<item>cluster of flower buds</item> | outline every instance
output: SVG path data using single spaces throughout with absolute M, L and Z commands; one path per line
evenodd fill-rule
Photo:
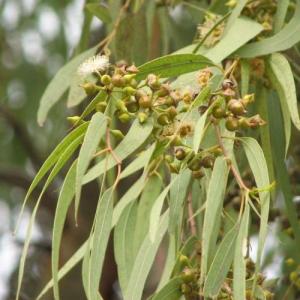
M 254 95 L 252 94 L 245 95 L 243 98 L 236 98 L 235 85 L 233 81 L 226 79 L 222 85 L 222 90 L 217 95 L 212 98 L 211 105 L 213 105 L 211 115 L 216 119 L 225 119 L 225 124 L 226 128 L 230 131 L 235 131 L 239 129 L 245 129 L 250 128 L 255 129 L 265 124 L 265 122 L 258 114 L 250 117 L 246 116 L 247 111 L 247 107 L 250 103 L 254 102 Z

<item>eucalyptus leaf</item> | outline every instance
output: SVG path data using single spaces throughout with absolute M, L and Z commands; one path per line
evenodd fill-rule
M 103 22 L 106 23 L 110 23 L 112 20 L 109 10 L 107 7 L 101 4 L 95 3 L 87 3 L 85 7 L 87 11 L 88 11 L 93 15 Z
M 179 300 L 182 295 L 181 288 L 181 286 L 183 282 L 181 278 L 180 277 L 176 277 L 167 282 L 166 284 L 162 289 L 151 298 L 151 300 Z
M 77 56 L 70 61 L 59 70 L 54 77 L 47 87 L 40 101 L 38 112 L 38 121 L 39 125 L 43 125 L 45 121 L 49 111 L 60 99 L 69 87 L 72 81 L 74 75 L 77 71 L 77 69 L 81 63 L 85 61 L 88 58 L 95 54 L 97 47 L 92 47 L 94 48 L 89 49 L 82 53 Z

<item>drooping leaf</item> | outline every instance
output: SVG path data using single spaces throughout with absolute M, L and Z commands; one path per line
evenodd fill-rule
M 81 142 L 83 138 L 83 134 L 74 140 L 66 149 L 62 154 L 55 165 L 48 177 L 46 182 L 41 192 L 32 212 L 26 232 L 26 236 L 20 260 L 18 278 L 17 290 L 16 295 L 16 300 L 18 300 L 20 296 L 21 287 L 23 278 L 25 265 L 32 233 L 33 226 L 35 221 L 36 215 L 41 202 L 43 196 L 46 190 L 51 183 L 55 177 L 65 164 L 74 152 Z
M 43 125 L 45 121 L 49 111 L 60 99 L 64 93 L 69 87 L 71 83 L 74 73 L 76 73 L 77 69 L 81 63 L 91 56 L 95 54 L 97 47 L 92 48 L 87 50 L 74 58 L 60 69 L 49 84 L 46 89 L 41 99 L 40 104 L 38 111 L 38 121 L 39 125 Z
M 110 23 L 112 20 L 109 10 L 107 7 L 101 4 L 95 3 L 89 3 L 85 5 L 86 10 L 103 22 L 106 23 Z
M 297 244 L 300 244 L 300 232 L 298 219 L 296 206 L 293 202 L 293 198 L 294 198 L 291 185 L 289 180 L 289 176 L 286 165 L 284 160 L 285 156 L 284 137 L 283 121 L 281 115 L 280 111 L 280 107 L 278 99 L 271 94 L 269 94 L 268 109 L 270 117 L 271 137 L 271 141 L 272 151 L 274 159 L 274 165 L 276 174 L 276 178 L 279 187 L 282 191 L 284 198 L 285 205 L 286 209 L 286 215 L 292 227 L 295 238 Z
M 137 221 L 135 232 L 134 244 L 135 252 L 138 251 L 145 237 L 149 231 L 150 219 L 150 213 L 152 208 L 155 201 L 159 195 L 162 187 L 162 182 L 159 177 L 154 175 L 149 178 L 143 190 L 138 204 Z
M 242 300 L 246 299 L 246 265 L 244 255 L 244 249 L 247 243 L 247 239 L 249 222 L 249 215 L 250 213 L 249 204 L 247 203 L 248 199 L 246 199 L 245 209 L 243 215 L 236 242 L 234 251 L 233 272 L 233 294 L 235 300 Z
M 274 33 L 278 33 L 282 28 L 284 25 L 285 20 L 288 9 L 290 2 L 290 0 L 282 0 L 277 2 L 277 8 L 274 20 Z
M 28 190 L 21 208 L 20 214 L 18 219 L 16 228 L 18 228 L 19 222 L 21 217 L 22 217 L 24 210 L 29 198 L 33 191 L 45 175 L 58 160 L 62 154 L 70 144 L 74 140 L 85 132 L 87 128 L 89 123 L 87 122 L 86 122 L 75 129 L 62 140 L 56 147 L 45 161 L 36 175 L 33 180 Z
M 176 230 L 177 231 L 178 226 L 179 224 L 180 226 L 184 208 L 183 205 L 185 200 L 187 200 L 187 194 L 189 189 L 191 178 L 191 172 L 188 168 L 177 175 L 178 177 L 172 186 L 170 192 L 170 201 L 169 206 L 170 212 L 169 221 L 169 225 L 168 229 L 171 234 L 175 234 Z
M 202 246 L 201 269 L 201 281 L 203 282 L 206 274 L 209 267 L 209 260 L 208 260 L 210 253 L 211 241 L 215 240 L 214 231 L 214 224 L 218 218 L 218 216 L 221 212 L 222 205 L 225 191 L 229 169 L 224 159 L 220 157 L 216 159 L 210 181 L 207 193 L 206 206 L 205 214 L 204 219 L 202 239 Z
M 135 151 L 147 140 L 153 129 L 153 124 L 150 120 L 144 124 L 140 124 L 137 119 L 132 125 L 129 131 L 124 138 L 113 151 L 120 161 L 124 160 L 126 158 Z M 107 171 L 116 165 L 117 163 L 113 156 L 109 154 L 107 161 L 107 163 L 105 159 L 98 163 L 88 171 L 83 180 L 83 185 L 93 180 L 99 176 L 103 174 L 106 165 Z
M 118 278 L 123 294 L 126 290 L 127 286 L 133 265 L 136 253 L 134 251 L 134 237 L 136 225 L 137 206 L 137 202 L 132 202 L 127 205 L 122 214 L 118 222 L 115 227 L 114 234 L 114 252 L 117 265 L 118 274 Z
M 198 120 L 195 127 L 193 141 L 193 150 L 197 153 L 199 149 L 204 133 L 205 124 L 207 119 L 207 117 L 210 111 L 208 108 L 206 111 Z
M 84 138 L 83 143 L 78 156 L 78 160 L 76 174 L 76 178 L 75 191 L 76 189 L 75 198 L 75 218 L 77 218 L 78 211 L 81 193 L 82 184 L 83 178 L 88 167 L 98 147 L 100 140 L 106 132 L 106 127 L 107 123 L 106 118 L 101 112 L 96 112 L 92 117 L 88 127 Z
M 125 295 L 124 294 L 124 299 L 129 300 L 140 300 L 142 295 L 146 280 L 149 273 L 157 252 L 159 246 L 167 230 L 169 214 L 167 210 L 162 216 L 160 221 L 159 228 L 155 237 L 153 243 L 150 238 L 150 234 L 147 235 L 144 240 L 137 255 L 131 274 Z
M 157 288 L 158 291 L 164 286 L 167 284 L 171 277 L 172 272 L 176 258 L 176 244 L 175 235 L 168 234 L 168 249 L 165 262 L 163 271 L 161 277 L 160 281 Z
M 250 77 L 250 65 L 248 60 L 244 59 L 242 59 L 241 62 L 241 95 L 244 96 L 248 93 L 249 89 Z
M 151 300 L 179 300 L 182 295 L 181 288 L 181 286 L 183 282 L 181 278 L 180 277 L 176 277 L 167 282 L 166 284 L 162 289 L 151 298 Z
M 173 54 L 171 55 L 167 55 L 153 60 L 144 64 L 139 67 L 139 72 L 137 75 L 137 79 L 144 79 L 148 74 L 153 73 L 158 75 L 163 78 L 166 77 L 179 76 L 179 75 L 191 72 L 210 66 L 214 66 L 214 63 L 205 57 L 201 55 L 195 54 Z
M 113 209 L 113 190 L 114 189 L 110 188 L 104 192 L 103 196 L 99 199 L 95 216 L 95 222 L 94 231 L 92 237 L 92 244 L 90 256 L 89 278 L 90 278 L 89 294 L 92 300 L 99 299 L 99 286 L 105 254 L 108 241 L 111 229 Z
M 271 79 L 275 89 L 276 89 L 282 102 L 286 102 L 290 113 L 291 118 L 294 124 L 299 131 L 300 129 L 300 121 L 298 109 L 297 104 L 297 97 L 295 83 L 292 70 L 288 61 L 282 54 L 278 53 L 273 53 L 270 57 L 268 62 L 272 73 Z
M 59 195 L 56 209 L 55 214 L 52 235 L 52 256 L 51 254 L 52 271 L 53 285 L 54 299 L 59 300 L 59 290 L 58 286 L 59 272 L 58 270 L 59 266 L 59 252 L 63 230 L 63 229 L 67 215 L 67 212 L 75 194 L 75 185 L 76 169 L 76 165 L 77 164 L 73 163 L 68 172 L 66 176 L 63 184 L 60 191 Z
M 239 228 L 239 222 L 233 226 L 233 227 L 225 236 L 219 246 L 206 278 L 204 286 L 204 295 L 207 297 L 213 297 L 217 296 L 220 289 L 224 281 L 232 263 L 234 255 L 234 249 L 237 236 Z
M 270 201 L 270 191 L 265 189 L 270 186 L 270 182 L 269 177 L 267 165 L 263 152 L 260 146 L 256 140 L 252 138 L 244 137 L 240 138 L 248 160 L 249 164 L 254 176 L 256 184 L 258 189 L 262 189 L 259 191 L 260 207 L 260 216 L 261 214 L 260 223 L 259 238 L 258 245 L 256 267 L 257 272 L 260 267 L 263 250 L 267 233 L 268 225 L 268 221 Z
M 248 57 L 248 58 L 261 56 L 269 54 L 286 50 L 292 47 L 300 41 L 300 25 L 299 21 L 300 15 L 300 1 L 297 0 L 297 5 L 295 13 L 292 19 L 283 29 L 273 36 L 262 40 L 257 42 L 253 42 L 244 46 L 238 52 L 237 50 L 237 55 L 241 57 Z
M 223 35 L 227 34 L 229 30 L 234 24 L 236 20 L 239 16 L 246 4 L 247 4 L 248 0 L 239 0 L 236 5 L 232 11 L 229 17 L 227 22 L 226 23 L 225 29 Z

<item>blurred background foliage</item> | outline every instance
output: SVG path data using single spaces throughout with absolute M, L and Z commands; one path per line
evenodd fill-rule
M 209 5 L 216 12 L 222 12 L 226 9 L 225 5 L 226 1 L 218 1 L 134 0 L 130 1 L 114 0 L 102 1 L 110 13 L 112 20 L 106 24 L 91 15 L 85 7 L 87 3 L 99 3 L 99 1 L 65 0 L 0 0 L 0 121 L 0 296 L 0 300 L 13 299 L 17 265 L 24 238 L 23 231 L 14 239 L 11 234 L 19 207 L 32 178 L 42 162 L 58 142 L 66 133 L 69 127 L 65 116 L 77 113 L 74 108 L 66 109 L 67 94 L 53 109 L 44 127 L 39 127 L 35 119 L 40 99 L 48 83 L 56 72 L 73 56 L 92 46 L 99 44 L 104 37 L 113 32 L 111 43 L 112 59 L 116 61 L 123 59 L 138 65 L 148 60 L 171 52 L 190 44 L 197 36 L 197 26 L 203 19 L 204 14 Z M 22 299 L 33 299 L 50 275 L 50 246 L 51 228 L 58 186 L 56 181 L 46 195 L 35 231 L 24 286 L 26 293 L 22 295 Z M 83 196 L 87 198 L 81 214 L 80 228 L 74 228 L 72 219 L 67 226 L 63 242 L 63 260 L 70 256 L 82 241 L 89 228 L 97 196 L 97 186 L 88 186 Z M 107 299 L 117 299 L 116 273 L 112 254 L 108 253 L 104 274 L 105 279 L 102 285 L 102 295 Z M 84 299 L 80 277 L 80 268 L 77 269 L 62 282 L 62 299 Z M 292 145 L 288 162 L 290 167 L 295 194 L 299 193 L 299 150 L 297 143 Z M 288 238 L 282 236 L 286 246 L 281 248 L 273 239 L 269 245 L 269 253 L 277 257 L 272 267 L 280 270 L 283 259 L 273 248 L 278 246 L 281 251 L 290 251 L 287 246 L 289 242 Z M 290 53 L 297 77 L 299 58 L 297 50 Z M 123 5 L 128 2 L 128 8 L 121 14 Z M 162 253 L 158 260 L 158 267 L 164 258 Z M 117 29 L 114 24 L 118 18 L 120 22 Z M 28 220 L 24 219 L 24 228 Z M 293 137 L 296 142 L 298 137 Z

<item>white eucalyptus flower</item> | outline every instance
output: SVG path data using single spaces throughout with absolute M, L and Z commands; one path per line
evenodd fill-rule
M 97 55 L 89 58 L 80 65 L 77 71 L 79 75 L 84 76 L 86 76 L 93 73 L 98 73 L 99 71 L 103 71 L 107 69 L 109 66 L 109 59 L 107 56 L 103 55 Z

